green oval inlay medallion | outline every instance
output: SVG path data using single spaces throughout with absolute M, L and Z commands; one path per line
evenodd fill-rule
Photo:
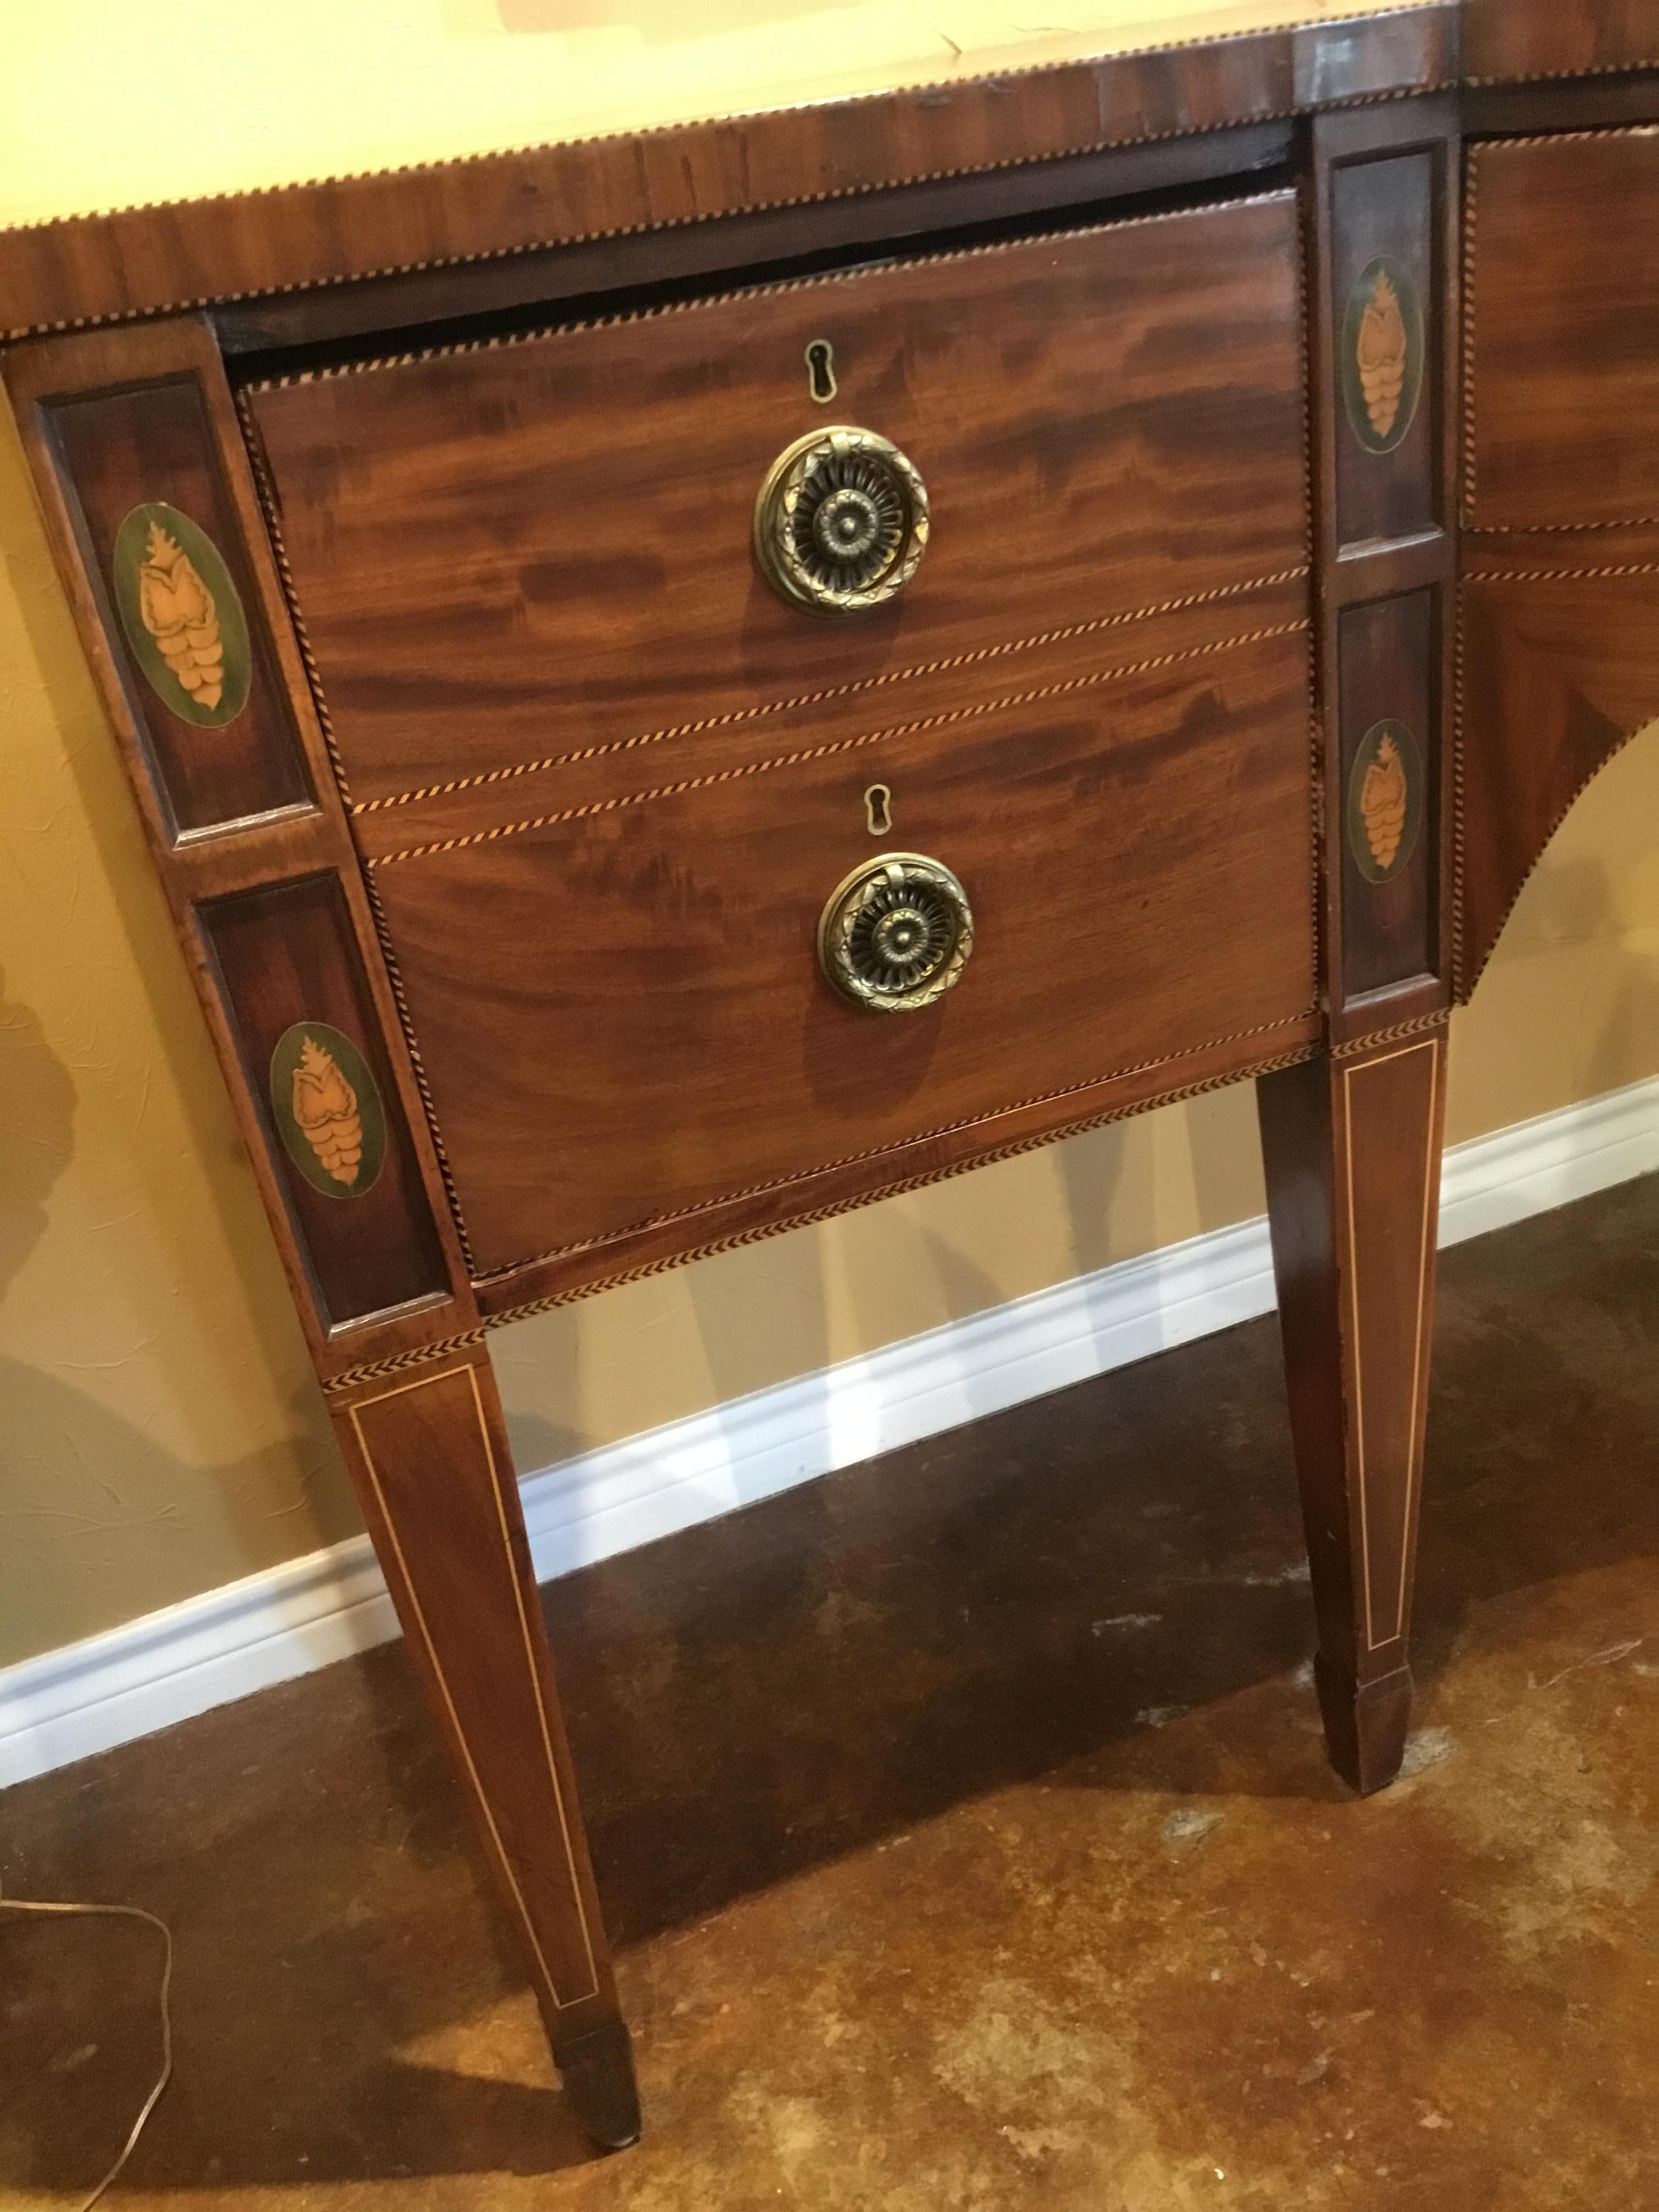
M 301 1022 L 288 1028 L 276 1042 L 270 1061 L 270 1095 L 274 1120 L 289 1154 L 307 1182 L 325 1196 L 339 1199 L 361 1198 L 372 1188 L 384 1164 L 386 1134 L 385 1111 L 376 1082 L 360 1048 L 339 1030 L 322 1022 Z
M 226 563 L 212 540 L 187 515 L 162 501 L 137 505 L 125 518 L 116 535 L 112 564 L 115 596 L 123 626 L 135 657 L 155 694 L 173 714 L 198 726 L 222 726 L 242 712 L 249 694 L 252 658 L 245 611 Z
M 1340 374 L 1346 410 L 1356 438 L 1366 451 L 1382 455 L 1399 446 L 1411 428 L 1420 399 L 1425 363 L 1425 339 L 1422 311 L 1410 272 L 1397 257 L 1383 254 L 1372 258 L 1361 271 L 1350 291 L 1340 342 Z
M 1382 884 L 1399 875 L 1409 863 L 1422 830 L 1425 785 L 1419 750 L 1408 727 L 1397 720 L 1385 719 L 1373 725 L 1360 741 L 1349 778 L 1346 811 L 1348 842 L 1356 865 L 1367 881 Z

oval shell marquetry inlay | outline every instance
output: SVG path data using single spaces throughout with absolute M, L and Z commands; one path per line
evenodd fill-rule
M 113 553 L 114 591 L 122 623 L 136 659 L 159 699 L 179 718 L 202 726 L 222 726 L 246 707 L 251 678 L 251 657 L 245 612 L 225 562 L 212 541 L 187 515 L 161 501 L 149 501 L 131 509 L 118 530 Z
M 1366 880 L 1379 884 L 1389 881 L 1406 867 L 1415 848 L 1421 829 L 1425 794 L 1421 760 L 1416 741 L 1404 724 L 1390 718 L 1374 724 L 1360 742 L 1350 776 L 1347 808 L 1347 835 L 1355 863 Z
M 360 1198 L 373 1186 L 383 1165 L 386 1145 L 385 1114 L 378 1087 L 360 1048 L 341 1031 L 324 1023 L 304 1022 L 290 1026 L 277 1041 L 270 1062 L 270 1096 L 273 1116 L 289 1155 L 307 1182 L 325 1197 Z
M 1341 374 L 1346 413 L 1356 437 L 1370 453 L 1386 453 L 1401 442 L 1413 422 L 1420 395 L 1424 366 L 1424 331 L 1421 310 L 1409 271 L 1397 257 L 1382 254 L 1366 264 L 1350 291 L 1341 339 Z

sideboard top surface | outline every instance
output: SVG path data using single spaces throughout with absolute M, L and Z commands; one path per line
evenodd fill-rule
M 0 228 L 84 216 L 108 207 L 191 200 L 695 124 L 1048 66 L 1376 15 L 1376 0 L 1086 0 L 1036 21 L 1006 0 L 942 0 L 935 9 L 894 0 L 707 0 L 693 9 L 675 0 L 485 0 L 465 13 L 368 0 L 330 13 L 315 37 L 272 35 L 276 10 L 261 3 L 227 11 L 210 42 L 181 14 L 147 21 L 96 0 L 66 0 L 50 35 L 21 55 L 6 98 L 10 155 L 0 167 Z M 153 117 L 184 82 L 211 127 L 157 134 Z M 121 97 L 82 95 L 65 121 L 65 101 L 39 95 L 78 77 L 88 88 L 121 79 Z M 1442 0 L 1389 0 L 1393 10 L 1435 9 Z
M 223 40 L 192 109 L 214 108 L 215 129 L 157 136 L 127 66 L 109 64 L 117 12 L 83 0 L 9 71 L 8 161 L 1 169 L 0 338 L 538 254 L 556 248 L 975 176 L 1448 86 L 1659 67 L 1652 0 L 1410 0 L 1382 9 L 1339 0 L 1091 0 L 1063 33 L 1020 32 L 1001 9 L 956 0 L 944 21 L 877 3 L 764 15 L 732 0 L 713 29 L 687 40 L 667 0 L 587 0 L 555 14 L 550 0 L 501 0 L 477 35 L 417 56 L 381 5 L 309 42 L 289 25 L 255 55 Z M 40 95 L 71 70 L 89 89 L 83 131 L 32 155 L 29 114 L 64 106 Z M 143 52 L 127 57 L 143 84 L 165 68 L 169 32 L 146 21 Z M 271 87 L 304 134 L 287 137 L 264 121 Z M 196 82 L 205 65 L 198 40 L 190 50 L 167 82 Z M 101 178 L 115 206 L 89 212 Z

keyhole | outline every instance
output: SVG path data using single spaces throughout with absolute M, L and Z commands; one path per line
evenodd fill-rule
M 887 836 L 892 830 L 890 788 L 884 784 L 877 783 L 868 787 L 864 794 L 869 834 L 878 837 Z
M 834 369 L 833 347 L 828 340 L 817 339 L 809 343 L 805 349 L 805 356 L 809 371 L 809 387 L 812 398 L 820 404 L 827 404 L 836 397 L 837 386 Z

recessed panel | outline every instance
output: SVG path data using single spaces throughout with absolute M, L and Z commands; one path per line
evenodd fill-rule
M 1437 290 L 1434 234 L 1434 155 L 1425 151 L 1344 163 L 1331 171 L 1332 325 L 1336 383 L 1336 505 L 1339 542 L 1346 546 L 1394 539 L 1434 527 L 1442 520 L 1435 486 L 1438 420 L 1437 400 L 1441 300 Z
M 337 1324 L 442 1291 L 447 1282 L 435 1230 L 336 878 L 320 874 L 215 901 L 199 912 L 218 969 L 250 1091 L 264 1118 L 297 1241 L 307 1257 L 326 1320 Z
M 112 616 L 105 624 L 163 811 L 176 835 L 307 802 L 308 779 L 258 609 L 234 511 L 222 483 L 201 392 L 193 379 L 180 378 L 53 405 L 46 410 L 90 571 Z
M 1431 676 L 1437 665 L 1433 596 L 1426 590 L 1345 611 L 1339 624 L 1341 781 L 1337 830 L 1342 893 L 1343 981 L 1348 1000 L 1436 971 L 1437 736 L 1432 713 Z

